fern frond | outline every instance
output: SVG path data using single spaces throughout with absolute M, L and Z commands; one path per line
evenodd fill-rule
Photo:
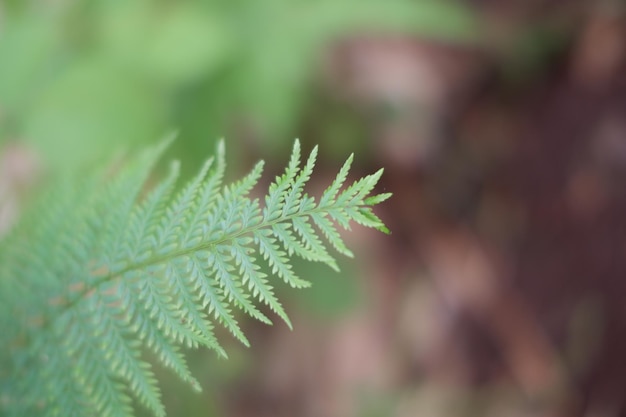
M 149 173 L 167 142 L 147 151 L 123 169 L 106 170 L 78 181 L 66 181 L 55 189 L 11 235 L 0 243 L 0 306 L 2 330 L 0 337 L 0 414 L 10 416 L 133 416 L 131 396 L 157 416 L 166 415 L 155 375 L 145 356 L 147 351 L 199 391 L 201 387 L 189 369 L 179 347 L 209 347 L 221 356 L 227 356 L 216 336 L 215 325 L 222 326 L 246 346 L 250 345 L 237 320 L 236 309 L 270 325 L 269 311 L 281 318 L 291 329 L 291 323 L 263 266 L 290 286 L 301 289 L 311 284 L 297 276 L 290 260 L 295 256 L 339 269 L 328 247 L 351 257 L 338 228 L 349 229 L 352 223 L 388 231 L 370 207 L 389 198 L 390 194 L 370 195 L 383 170 L 358 180 L 342 191 L 353 157 L 349 157 L 330 186 L 324 192 L 319 202 L 304 192 L 312 175 L 318 151 L 316 146 L 301 167 L 301 146 L 296 140 L 286 170 L 272 182 L 262 202 L 249 196 L 262 175 L 262 161 L 240 180 L 224 186 L 224 141 L 219 142 L 216 157 L 208 159 L 196 175 L 176 193 L 179 163 L 174 161 L 167 177 L 142 196 Z

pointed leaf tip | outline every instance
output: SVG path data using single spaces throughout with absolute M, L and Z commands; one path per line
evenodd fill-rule
M 391 231 L 384 225 L 379 225 L 381 226 L 376 227 L 376 231 L 377 230 L 381 232 L 382 232 L 387 235 L 391 235 Z
M 383 193 L 381 194 L 376 195 L 369 197 L 368 197 L 364 200 L 364 204 L 371 206 L 373 206 L 385 201 L 394 195 L 391 193 Z

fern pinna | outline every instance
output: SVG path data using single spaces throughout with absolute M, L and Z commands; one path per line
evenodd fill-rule
M 152 167 L 167 144 L 148 150 L 116 173 L 105 170 L 98 174 L 60 183 L 0 245 L 1 334 L 0 414 L 11 416 L 133 416 L 131 394 L 158 416 L 166 415 L 156 378 L 142 353 L 146 348 L 196 390 L 201 390 L 186 364 L 180 348 L 206 346 L 226 356 L 214 333 L 215 322 L 224 327 L 245 345 L 249 344 L 237 322 L 235 308 L 263 322 L 272 323 L 257 305 L 264 304 L 291 326 L 288 317 L 263 271 L 262 265 L 292 287 L 301 288 L 310 285 L 295 274 L 289 259 L 294 256 L 321 262 L 338 269 L 325 241 L 341 254 L 352 256 L 340 237 L 337 226 L 348 230 L 351 222 L 388 231 L 370 207 L 387 199 L 391 194 L 369 196 L 383 171 L 362 178 L 342 190 L 352 161 L 352 155 L 318 201 L 303 191 L 313 171 L 317 153 L 315 147 L 302 167 L 300 144 L 296 141 L 286 171 L 271 184 L 263 202 L 248 195 L 259 180 L 264 163 L 258 163 L 246 177 L 230 185 L 222 185 L 225 167 L 223 141 L 218 146 L 217 155 L 206 162 L 196 176 L 174 195 L 179 166 L 172 163 L 169 175 L 146 195 L 141 195 Z

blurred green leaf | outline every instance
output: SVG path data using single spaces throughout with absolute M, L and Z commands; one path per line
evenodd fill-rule
M 462 2 L 426 0 L 263 0 L 191 0 L 179 2 L 144 0 L 92 0 L 85 2 L 61 2 L 43 5 L 34 1 L 23 1 L 0 9 L 5 16 L 0 31 L 0 108 L 5 126 L 0 134 L 24 137 L 37 144 L 52 168 L 63 167 L 97 156 L 120 143 L 160 138 L 166 130 L 180 129 L 182 143 L 194 148 L 196 142 L 223 136 L 234 138 L 233 130 L 242 129 L 272 147 L 282 147 L 297 135 L 306 104 L 310 99 L 311 79 L 316 73 L 324 47 L 341 37 L 363 32 L 380 33 L 400 33 L 463 43 L 478 36 L 477 25 L 472 14 Z
M 99 28 L 103 47 L 112 57 L 138 70 L 140 74 L 170 86 L 174 86 L 196 80 L 208 74 L 228 61 L 234 37 L 229 31 L 230 27 L 227 16 L 218 15 L 214 10 L 203 8 L 193 3 L 177 3 L 159 8 L 144 2 L 124 4 L 116 7 L 109 7 L 99 19 Z
M 124 76 L 100 60 L 86 60 L 75 65 L 40 92 L 39 98 L 25 118 L 24 130 L 25 138 L 39 148 L 47 161 L 54 167 L 75 167 L 90 161 L 121 145 L 149 140 L 160 136 L 168 128 L 161 122 L 163 115 L 158 98 L 153 90 L 139 82 Z
M 33 15 L 13 20 L 6 20 L 0 27 L 0 107 L 3 112 L 12 112 L 16 114 L 23 114 L 29 111 L 28 105 L 29 101 L 38 91 L 49 76 L 50 65 L 58 55 L 62 47 L 61 40 L 55 28 L 55 24 L 39 15 Z

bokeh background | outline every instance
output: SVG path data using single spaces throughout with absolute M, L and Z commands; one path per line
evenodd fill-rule
M 271 174 L 283 169 L 295 136 L 307 150 L 319 143 L 322 157 L 311 190 L 324 186 L 351 151 L 356 153 L 355 177 L 385 167 L 380 189 L 395 195 L 376 210 L 393 231 L 390 236 L 357 228 L 346 236 L 357 257 L 343 262 L 340 275 L 317 265 L 297 264 L 297 271 L 315 284 L 308 291 L 279 290 L 294 323 L 293 332 L 278 321 L 271 327 L 242 319 L 253 348 L 247 349 L 223 336 L 230 358 L 226 362 L 203 350 L 189 352 L 192 367 L 205 390 L 197 395 L 166 370 L 158 369 L 169 415 L 196 417 L 345 417 L 560 416 L 609 417 L 626 415 L 626 31 L 626 4 L 617 0 L 261 0 L 1 0 L 0 5 L 0 235 L 10 227 L 45 180 L 63 172 L 76 172 L 123 149 L 140 149 L 176 130 L 178 137 L 165 159 L 180 158 L 187 176 L 211 153 L 218 138 L 225 137 L 232 179 L 263 157 Z

